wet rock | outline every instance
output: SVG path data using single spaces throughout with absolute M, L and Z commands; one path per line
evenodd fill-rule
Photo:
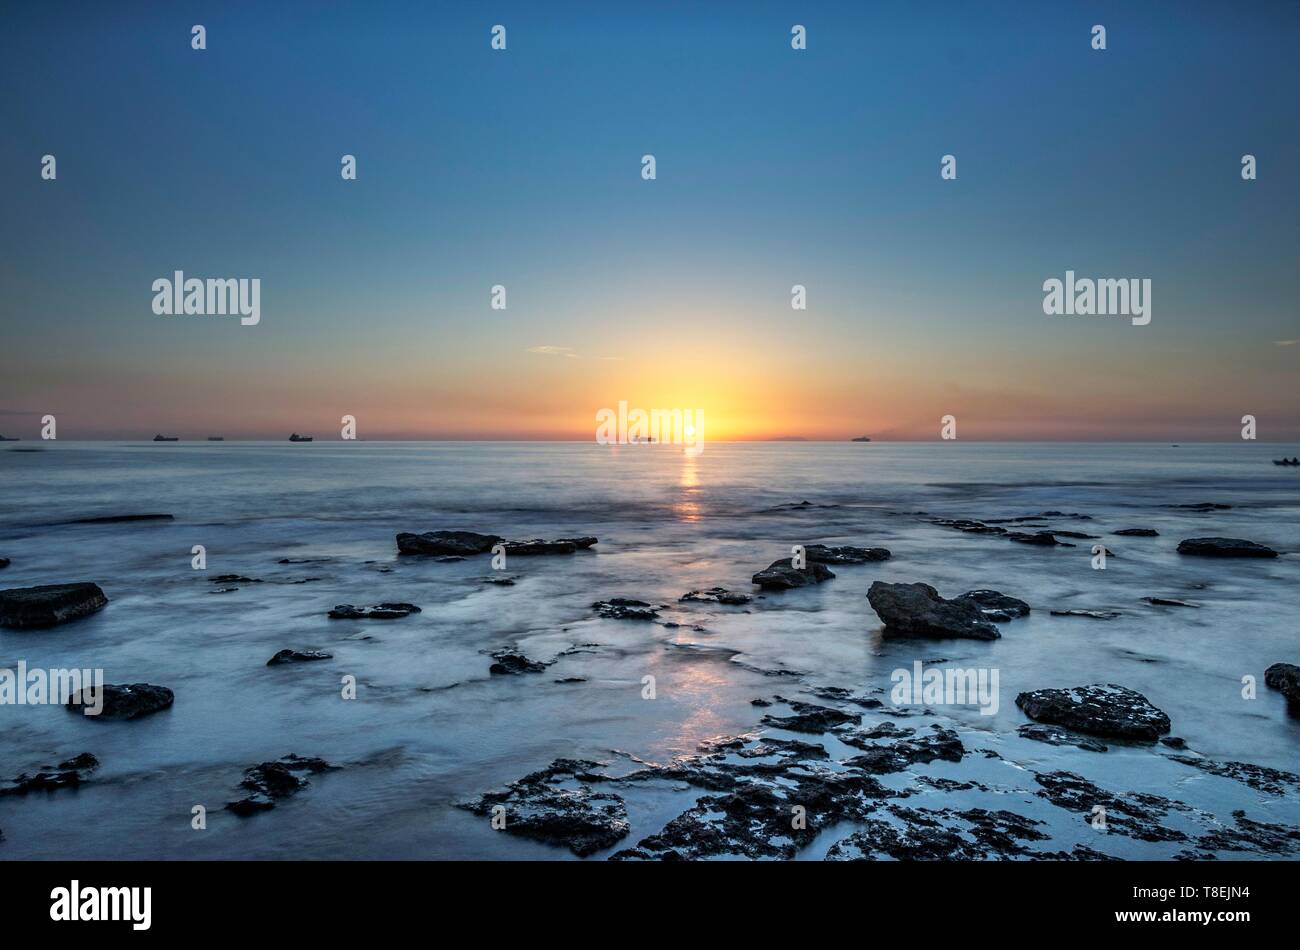
M 819 685 L 805 687 L 803 691 L 820 698 L 837 702 L 845 702 L 869 709 L 879 709 L 884 705 L 878 698 L 855 695 L 852 691 L 842 687 Z
M 14 778 L 6 785 L 0 786 L 0 796 L 26 795 L 38 791 L 53 791 L 57 789 L 78 787 L 99 764 L 97 758 L 89 753 L 81 753 L 73 758 L 60 763 L 56 766 L 43 766 L 33 773 L 23 773 Z
M 1180 737 L 1170 736 L 1160 738 L 1160 743 L 1170 748 L 1183 749 L 1187 747 L 1186 740 Z
M 515 651 L 506 649 L 494 651 L 491 655 L 495 662 L 490 665 L 489 673 L 495 675 L 515 675 L 525 673 L 535 673 L 544 671 L 553 661 L 548 662 L 531 660 L 524 655 Z
M 1153 605 L 1160 606 L 1198 608 L 1202 605 L 1177 599 L 1156 597 L 1145 597 L 1141 600 Z
M 1001 637 L 997 627 L 986 620 L 980 607 L 972 600 L 947 600 L 940 596 L 934 587 L 923 583 L 895 584 L 876 581 L 871 585 L 867 597 L 872 607 L 885 625 L 883 633 L 886 637 L 963 638 L 990 640 Z
M 1153 742 L 1161 735 L 1169 732 L 1171 727 L 1169 717 L 1136 691 L 1113 684 L 1095 684 L 1065 689 L 1043 689 L 1021 693 L 1016 698 L 1016 704 L 1027 716 L 1039 722 L 1062 726 L 1092 735 L 1121 739 Z
M 761 724 L 790 731 L 816 734 L 826 732 L 834 727 L 847 723 L 856 723 L 860 721 L 860 716 L 829 707 L 792 700 L 784 700 L 794 712 L 793 716 L 783 717 L 767 715 L 762 718 Z
M 925 764 L 937 759 L 960 763 L 965 753 L 964 747 L 955 731 L 932 724 L 931 731 L 900 739 L 887 745 L 874 745 L 867 747 L 865 753 L 847 760 L 846 765 L 873 774 L 885 774 L 899 772 L 914 764 Z
M 1194 538 L 1181 541 L 1177 548 L 1178 554 L 1225 558 L 1275 558 L 1279 553 L 1266 546 L 1245 539 L 1227 538 Z
M 608 600 L 596 602 L 591 605 L 600 617 L 608 619 L 647 620 L 657 619 L 660 607 L 655 606 L 643 601 L 629 598 L 616 597 Z
M 1008 533 L 1006 528 L 991 525 L 981 521 L 966 519 L 931 519 L 930 523 L 940 526 L 954 529 L 966 533 L 1004 535 Z
M 1019 727 L 1018 736 L 1056 746 L 1073 746 L 1087 751 L 1102 752 L 1108 751 L 1108 747 L 1099 741 L 1067 732 L 1049 725 L 1039 724 L 1024 724 Z
M 803 569 L 794 568 L 791 557 L 775 561 L 763 570 L 754 574 L 750 582 L 768 590 L 786 590 L 821 583 L 835 577 L 834 573 L 822 563 L 809 560 Z
M 599 767 L 599 763 L 583 760 L 559 759 L 546 769 L 536 772 L 508 785 L 504 790 L 489 792 L 472 801 L 459 803 L 460 807 L 481 816 L 494 816 L 498 807 L 504 809 L 504 832 L 549 844 L 567 847 L 577 856 L 584 857 L 617 843 L 629 833 L 626 806 L 616 794 L 594 791 L 583 782 L 589 772 Z
M 1234 780 L 1257 790 L 1280 796 L 1300 791 L 1300 775 L 1272 768 L 1234 761 L 1219 761 L 1192 755 L 1169 755 L 1170 759 L 1214 775 Z
M 22 629 L 48 628 L 92 614 L 107 605 L 108 600 L 99 586 L 93 583 L 84 582 L 11 589 L 0 591 L 0 626 Z
M 332 659 L 333 655 L 325 652 L 317 651 L 298 651 L 291 649 L 281 649 L 265 665 L 272 666 L 300 662 L 305 662 Z
M 4 557 L 0 557 L 0 569 L 7 568 L 11 562 L 9 558 Z
M 92 720 L 133 720 L 169 708 L 174 703 L 174 693 L 170 688 L 144 683 L 125 685 L 115 685 L 107 684 L 103 685 L 102 710 L 98 715 L 85 717 Z M 93 706 L 96 692 L 95 687 L 86 687 L 69 698 L 65 708 L 72 712 L 83 714 L 87 705 Z
M 230 573 L 215 576 L 209 579 L 209 583 L 220 584 L 253 583 L 262 583 L 261 579 Z
M 1148 528 L 1128 528 L 1116 530 L 1112 533 L 1118 536 L 1145 537 L 1154 537 L 1159 536 L 1159 532 L 1154 529 Z
M 68 524 L 106 524 L 148 521 L 171 521 L 175 517 L 170 514 L 125 514 L 123 515 L 100 516 L 77 519 L 65 523 Z
M 1055 529 L 1051 532 L 1058 537 L 1064 537 L 1074 539 L 1095 539 L 1099 536 L 1081 532 Z
M 1049 773 L 1035 773 L 1035 779 L 1042 788 L 1037 794 L 1056 806 L 1075 813 L 1090 823 L 1099 819 L 1097 808 L 1104 809 L 1106 832 L 1146 841 L 1186 841 L 1188 836 L 1180 830 L 1164 826 L 1160 821 L 1171 811 L 1189 811 L 1188 806 L 1161 796 L 1136 792 L 1129 792 L 1117 795 L 1103 789 L 1074 773 L 1057 771 Z
M 728 605 L 742 605 L 750 602 L 752 598 L 750 594 L 731 591 L 721 587 L 714 587 L 706 589 L 690 591 L 678 599 L 682 602 L 709 602 Z
M 957 601 L 969 601 L 975 604 L 987 620 L 997 622 L 1005 622 L 1015 618 L 1027 616 L 1032 609 L 1026 602 L 991 589 L 980 589 L 965 593 L 956 598 Z
M 1121 612 L 1095 609 L 1050 610 L 1050 615 L 1064 617 L 1080 617 L 1101 620 L 1109 620 L 1116 619 L 1122 616 Z
M 504 540 L 500 536 L 463 531 L 433 531 L 422 534 L 400 533 L 395 537 L 399 554 L 418 555 L 440 555 L 465 556 L 486 553 L 496 544 L 500 543 Z
M 757 707 L 764 708 L 772 706 L 772 702 L 761 698 L 757 698 L 750 701 L 750 705 Z
M 514 586 L 517 580 L 517 576 L 503 575 L 493 575 L 481 579 L 482 583 L 500 586 Z
M 1202 512 L 1225 510 L 1230 510 L 1233 506 L 1229 504 L 1201 502 L 1203 503 L 1170 505 L 1169 507 L 1179 509 Z
M 1196 839 L 1195 847 L 1208 852 L 1221 851 L 1254 852 L 1261 854 L 1281 856 L 1300 853 L 1300 829 L 1292 827 L 1249 819 L 1243 809 L 1232 812 L 1237 828 L 1224 828 L 1213 831 Z M 1200 854 L 1188 856 L 1203 859 L 1214 855 Z
M 245 798 L 227 803 L 225 808 L 239 816 L 244 817 L 273 808 L 278 801 L 295 794 L 309 784 L 306 774 L 315 774 L 339 768 L 321 759 L 290 754 L 277 761 L 261 763 L 246 770 L 240 787 L 253 793 Z
M 367 619 L 380 619 L 384 620 L 404 618 L 412 614 L 421 612 L 421 608 L 415 605 L 406 603 L 383 603 L 374 606 L 359 608 L 349 604 L 337 605 L 327 615 L 332 619 L 346 619 L 350 620 Z
M 565 540 L 547 541 L 539 539 L 520 541 L 508 541 L 503 543 L 503 547 L 507 555 L 522 556 L 535 556 L 553 554 L 570 554 L 579 550 L 576 542 L 572 540 Z
M 820 544 L 814 544 L 805 546 L 805 557 L 807 562 L 827 564 L 858 564 L 882 561 L 891 558 L 891 552 L 887 549 L 880 547 L 867 548 L 851 546 L 830 547 Z
M 1024 544 L 1039 546 L 1075 546 L 1065 542 L 1059 541 L 1052 532 L 1045 531 L 1031 532 L 1010 532 L 1005 536 L 1010 540 Z
M 1287 698 L 1290 703 L 1300 704 L 1300 666 L 1287 663 L 1275 663 L 1265 670 L 1265 682 L 1268 687 L 1278 690 Z
M 826 856 L 827 861 L 855 861 L 888 858 L 901 861 L 978 861 L 1022 856 L 1030 853 L 1021 842 L 1045 840 L 1049 837 L 1037 828 L 1043 823 L 1006 810 L 991 811 L 977 808 L 963 811 L 917 809 L 889 806 L 888 811 L 894 819 L 868 818 L 863 829 L 832 845 Z

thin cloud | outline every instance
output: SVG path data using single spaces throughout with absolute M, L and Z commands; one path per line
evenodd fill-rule
M 550 345 L 540 345 L 527 348 L 527 352 L 551 356 L 563 356 L 574 359 L 579 358 L 577 353 L 573 351 L 570 347 Z
M 1300 343 L 1300 340 L 1294 339 L 1289 340 L 1285 340 L 1275 341 L 1275 345 L 1280 346 L 1291 346 Z

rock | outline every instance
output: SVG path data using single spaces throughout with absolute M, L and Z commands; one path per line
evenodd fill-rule
M 494 815 L 499 806 L 504 812 L 504 832 L 567 848 L 579 857 L 584 857 L 616 843 L 629 833 L 626 807 L 622 799 L 613 793 L 595 792 L 584 784 L 571 788 L 560 787 L 561 782 L 581 781 L 598 763 L 582 760 L 559 759 L 546 769 L 536 772 L 508 785 L 505 790 L 486 793 L 476 800 L 459 803 L 459 807 L 485 817 Z
M 975 604 L 988 621 L 1005 622 L 1015 618 L 1027 616 L 1031 609 L 1026 602 L 991 589 L 981 589 L 967 592 L 956 598 L 957 601 L 969 601 Z
M 569 539 L 558 539 L 554 541 L 546 541 L 539 539 L 524 541 L 504 541 L 504 548 L 507 555 L 519 555 L 524 556 L 554 554 L 569 554 L 581 549 L 587 549 L 597 543 L 597 537 L 581 537 Z
M 591 605 L 597 612 L 600 617 L 608 619 L 648 620 L 657 619 L 659 608 L 646 602 L 629 598 L 617 597 L 606 601 L 596 602 Z
M 1265 546 L 1248 540 L 1231 538 L 1194 538 L 1181 541 L 1177 548 L 1178 554 L 1226 558 L 1252 557 L 1257 558 L 1272 558 L 1278 556 L 1278 552 Z
M 1117 530 L 1112 533 L 1118 536 L 1147 537 L 1154 537 L 1159 536 L 1159 532 L 1154 529 L 1146 528 L 1129 528 Z
M 236 574 L 220 574 L 209 579 L 210 583 L 224 584 L 241 583 L 262 583 L 260 579 L 250 577 Z
M 1170 731 L 1171 725 L 1169 717 L 1136 691 L 1113 684 L 1096 684 L 1066 689 L 1043 689 L 1021 693 L 1016 698 L 1016 704 L 1030 718 L 1043 723 L 1058 725 L 1092 735 L 1122 739 L 1154 742 L 1159 736 Z
M 60 788 L 77 787 L 84 781 L 88 774 L 99 766 L 99 762 L 95 756 L 89 753 L 81 753 L 73 758 L 60 763 L 56 766 L 43 766 L 33 774 L 23 773 L 12 779 L 8 785 L 0 787 L 0 796 L 25 795 L 37 791 L 53 791 Z
M 531 660 L 522 654 L 512 650 L 499 650 L 490 654 L 495 661 L 489 668 L 489 673 L 495 675 L 515 675 L 525 673 L 543 672 L 552 663 Z
M 1023 738 L 1029 739 L 1056 746 L 1074 746 L 1087 751 L 1102 752 L 1108 751 L 1108 747 L 1099 741 L 1082 736 L 1078 736 L 1049 725 L 1039 724 L 1024 724 L 1019 727 L 1018 734 Z
M 930 733 L 899 738 L 888 745 L 871 745 L 864 754 L 848 759 L 845 764 L 874 775 L 899 772 L 914 764 L 924 764 L 938 759 L 960 763 L 965 753 L 964 747 L 955 731 L 932 724 Z
M 809 561 L 804 569 L 794 569 L 791 557 L 775 561 L 767 568 L 753 575 L 751 582 L 767 590 L 785 590 L 819 583 L 836 577 L 832 571 L 819 562 Z
M 107 720 L 131 720 L 169 708 L 174 703 L 174 693 L 170 688 L 144 683 L 125 685 L 113 685 L 107 684 L 103 685 L 102 710 L 98 715 L 87 715 L 88 719 Z M 84 713 L 87 706 L 93 707 L 97 691 L 95 687 L 86 687 L 69 698 L 66 707 L 70 712 Z
M 834 727 L 848 723 L 859 723 L 861 716 L 832 708 L 788 699 L 787 703 L 796 714 L 788 717 L 778 717 L 767 715 L 760 720 L 760 724 L 785 730 L 816 734 L 825 732 Z
M 1110 620 L 1118 618 L 1123 615 L 1121 613 L 1114 611 L 1090 609 L 1069 609 L 1067 610 L 1051 610 L 1049 615 L 1056 616 L 1069 617 L 1069 616 L 1103 620 Z
M 420 607 L 407 603 L 382 603 L 371 607 L 360 608 L 347 604 L 335 606 L 327 615 L 332 619 L 347 619 L 351 620 L 362 619 L 400 619 L 421 611 Z
M 1233 761 L 1219 761 L 1193 755 L 1170 755 L 1170 759 L 1224 778 L 1239 782 L 1257 790 L 1280 796 L 1289 796 L 1300 792 L 1300 775 L 1268 767 Z
M 500 586 L 514 586 L 517 580 L 517 576 L 503 575 L 492 575 L 481 579 L 482 583 Z
M 0 569 L 6 568 L 11 564 L 10 558 L 0 557 Z
M 1203 503 L 1173 505 L 1168 507 L 1180 509 L 1202 512 L 1225 510 L 1230 510 L 1233 506 L 1229 504 L 1201 502 Z
M 99 586 L 93 583 L 84 582 L 11 589 L 0 591 L 0 626 L 24 629 L 46 628 L 71 621 L 93 613 L 105 607 L 109 601 Z
M 821 544 L 814 544 L 805 546 L 805 561 L 826 564 L 857 564 L 882 561 L 891 558 L 891 553 L 888 549 L 879 547 L 867 548 L 848 546 L 828 547 Z
M 174 520 L 174 516 L 170 514 L 126 514 L 124 515 L 100 516 L 72 520 L 67 524 L 100 524 L 123 523 L 145 521 L 169 521 Z
M 750 602 L 752 598 L 750 594 L 730 591 L 720 587 L 698 590 L 692 590 L 678 599 L 683 602 L 710 602 L 729 605 L 742 605 Z
M 486 553 L 495 545 L 504 541 L 500 536 L 461 531 L 434 531 L 418 535 L 410 533 L 399 533 L 396 538 L 399 554 L 424 555 L 445 555 L 462 556 Z
M 301 773 L 315 774 L 339 768 L 322 759 L 291 754 L 273 762 L 264 762 L 246 770 L 239 786 L 254 793 L 243 799 L 227 803 L 225 808 L 242 817 L 273 808 L 277 801 L 294 794 L 310 783 Z
M 883 633 L 887 637 L 963 638 L 990 640 L 1001 637 L 997 627 L 985 619 L 980 607 L 972 600 L 946 600 L 931 586 L 923 583 L 895 584 L 876 581 L 871 586 L 867 595 L 869 602 L 885 625 Z
M 1183 831 L 1165 826 L 1160 821 L 1171 811 L 1187 811 L 1187 805 L 1150 793 L 1132 792 L 1113 794 L 1074 773 L 1058 771 L 1049 773 L 1035 773 L 1035 780 L 1041 787 L 1038 795 L 1058 807 L 1076 814 L 1080 821 L 1093 821 L 1097 805 L 1105 808 L 1106 832 L 1151 842 L 1188 840 Z
M 1034 533 L 1018 532 L 1010 532 L 1005 536 L 1010 540 L 1020 543 L 1039 546 L 1075 546 L 1058 540 L 1053 533 L 1046 531 L 1039 531 Z
M 332 654 L 319 651 L 298 651 L 291 649 L 283 649 L 276 653 L 265 665 L 270 666 L 292 663 L 324 660 L 333 658 Z
M 1156 597 L 1144 597 L 1142 600 L 1153 605 L 1179 607 L 1198 608 L 1202 605 L 1177 599 Z
M 1265 672 L 1265 682 L 1268 687 L 1278 690 L 1292 703 L 1300 704 L 1300 667 L 1292 664 L 1279 662 L 1268 667 Z
M 1170 748 L 1183 749 L 1187 747 L 1186 740 L 1180 737 L 1170 736 L 1166 736 L 1159 739 L 1160 743 Z

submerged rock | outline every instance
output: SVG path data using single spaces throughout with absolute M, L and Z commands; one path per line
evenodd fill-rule
M 934 587 L 922 583 L 898 584 L 875 581 L 867 594 L 869 602 L 885 625 L 883 633 L 886 637 L 961 638 L 992 640 L 1001 636 L 996 626 L 986 620 L 980 607 L 972 600 L 948 600 L 940 596 Z
M 7 568 L 11 562 L 9 558 L 5 557 L 0 557 L 0 569 Z
M 174 703 L 174 693 L 170 688 L 144 683 L 125 685 L 104 684 L 101 713 L 86 718 L 101 720 L 131 720 L 168 708 Z M 84 713 L 87 706 L 93 707 L 97 692 L 96 687 L 86 687 L 69 698 L 65 708 L 73 712 Z
M 1052 532 L 1047 531 L 1029 532 L 1010 532 L 1005 536 L 1010 540 L 1020 543 L 1038 546 L 1075 546 L 1065 542 L 1059 541 Z
M 359 608 L 349 604 L 337 605 L 327 615 L 332 619 L 400 619 L 421 611 L 420 607 L 407 603 L 383 603 L 369 607 Z
M 1268 687 L 1278 690 L 1292 703 L 1300 705 L 1300 666 L 1287 663 L 1275 663 L 1265 670 L 1265 682 Z
M 486 553 L 495 545 L 504 541 L 500 536 L 461 531 L 433 531 L 422 534 L 400 533 L 395 537 L 399 554 L 426 555 L 443 555 L 462 556 Z
M 511 675 L 542 672 L 553 662 L 533 661 L 522 654 L 512 650 L 499 650 L 490 654 L 495 661 L 489 668 L 489 673 L 495 675 Z
M 891 558 L 891 553 L 888 549 L 880 547 L 865 548 L 845 545 L 845 546 L 830 547 L 820 544 L 814 544 L 805 546 L 806 562 L 829 564 L 857 564 L 882 561 Z
M 612 793 L 595 792 L 582 782 L 590 771 L 599 767 L 599 763 L 585 760 L 558 759 L 551 766 L 509 784 L 504 790 L 489 792 L 472 801 L 459 803 L 458 807 L 482 816 L 501 816 L 504 820 L 502 831 L 553 845 L 568 847 L 577 857 L 584 857 L 618 842 L 630 832 L 626 808 L 622 798 Z M 560 787 L 563 781 L 574 787 Z
M 1142 600 L 1150 604 L 1157 606 L 1186 607 L 1189 608 L 1200 608 L 1199 604 L 1171 598 L 1153 597 L 1143 597 Z
M 1182 831 L 1164 826 L 1160 821 L 1171 811 L 1188 811 L 1186 804 L 1152 794 L 1137 792 L 1113 794 L 1072 772 L 1057 771 L 1049 773 L 1035 773 L 1035 780 L 1041 787 L 1037 794 L 1057 807 L 1076 813 L 1081 821 L 1096 822 L 1099 808 L 1104 809 L 1106 831 L 1145 841 L 1186 841 L 1188 836 Z
M 719 587 L 700 590 L 692 590 L 678 599 L 682 602 L 710 602 L 728 605 L 742 605 L 750 602 L 752 598 L 750 594 L 732 591 Z
M 826 861 L 857 861 L 887 858 L 900 861 L 979 861 L 1017 857 L 1034 854 L 1018 842 L 1046 840 L 1049 836 L 1038 829 L 1042 822 L 1006 810 L 990 811 L 976 807 L 965 811 L 914 809 L 892 805 L 886 808 L 893 820 L 868 818 L 862 829 L 831 846 L 826 855 Z
M 1227 558 L 1251 557 L 1256 558 L 1275 558 L 1279 553 L 1266 546 L 1245 539 L 1227 538 L 1194 538 L 1181 541 L 1177 548 L 1178 554 Z
M 291 754 L 273 762 L 265 762 L 246 769 L 240 787 L 253 793 L 242 799 L 227 803 L 225 808 L 242 817 L 273 808 L 278 800 L 291 796 L 309 784 L 305 774 L 314 774 L 339 768 L 322 759 Z
M 1118 536 L 1145 537 L 1154 537 L 1159 536 L 1159 532 L 1154 529 L 1148 528 L 1128 528 L 1116 530 L 1112 533 Z
M 1170 732 L 1171 725 L 1169 716 L 1149 702 L 1141 693 L 1115 684 L 1095 684 L 1065 689 L 1043 689 L 1021 693 L 1016 698 L 1016 704 L 1027 716 L 1039 722 L 1058 725 L 1097 736 L 1153 742 L 1161 735 Z
M 753 575 L 751 582 L 765 589 L 772 590 L 786 590 L 820 583 L 835 577 L 834 573 L 822 563 L 809 560 L 803 569 L 794 568 L 791 557 L 775 561 L 763 570 Z
M 1018 736 L 1056 746 L 1073 746 L 1087 751 L 1102 752 L 1108 751 L 1108 747 L 1099 741 L 1067 732 L 1049 725 L 1039 724 L 1024 724 L 1019 727 Z
M 299 662 L 305 662 L 332 659 L 333 655 L 325 652 L 317 651 L 298 651 L 291 649 L 281 649 L 265 665 L 270 666 Z
M 504 548 L 507 555 L 527 556 L 553 554 L 566 554 L 573 553 L 578 550 L 587 549 L 599 542 L 595 537 L 586 536 L 576 538 L 560 539 L 549 541 L 538 539 L 523 541 L 504 541 Z
M 12 779 L 8 785 L 0 786 L 0 796 L 26 795 L 38 791 L 52 791 L 62 788 L 77 788 L 100 763 L 95 756 L 89 753 L 81 753 L 73 758 L 60 763 L 56 766 L 42 766 L 33 774 L 23 773 Z
M 71 621 L 93 613 L 107 605 L 108 600 L 101 588 L 93 583 L 83 582 L 11 589 L 0 591 L 0 626 L 22 629 L 46 628 Z
M 847 723 L 859 723 L 860 715 L 847 713 L 837 709 L 788 699 L 786 702 L 794 712 L 794 716 L 782 717 L 766 715 L 761 719 L 761 724 L 790 731 L 818 734 Z
M 1108 610 L 1075 608 L 1062 610 L 1053 610 L 1049 612 L 1051 616 L 1070 617 L 1081 617 L 1100 620 L 1109 620 L 1116 619 L 1122 616 L 1120 612 Z
M 660 608 L 643 601 L 629 598 L 617 597 L 608 600 L 596 602 L 591 605 L 600 617 L 608 619 L 649 620 L 657 619 Z
M 988 621 L 1005 622 L 1015 618 L 1027 616 L 1031 612 L 1031 608 L 1026 602 L 992 589 L 981 589 L 967 592 L 954 599 L 958 601 L 969 601 L 975 604 Z

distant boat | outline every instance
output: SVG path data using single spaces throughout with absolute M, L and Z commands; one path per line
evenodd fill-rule
M 306 436 L 302 436 L 296 433 L 292 433 L 288 440 L 291 442 L 312 442 L 314 437 Z
M 0 434 L 0 442 L 11 441 L 20 441 L 20 437 L 6 437 Z
M 870 437 L 866 436 L 862 436 L 851 439 L 851 441 L 857 443 L 867 443 L 872 441 Z
M 217 442 L 224 441 L 224 437 L 218 436 L 208 436 L 206 440 L 210 442 Z
M 156 434 L 152 441 L 157 442 L 175 442 L 179 441 L 179 437 L 167 437 L 160 434 Z
M 1283 466 L 1300 466 L 1300 457 L 1293 457 L 1289 459 L 1285 458 L 1278 460 L 1273 460 L 1273 464 Z

